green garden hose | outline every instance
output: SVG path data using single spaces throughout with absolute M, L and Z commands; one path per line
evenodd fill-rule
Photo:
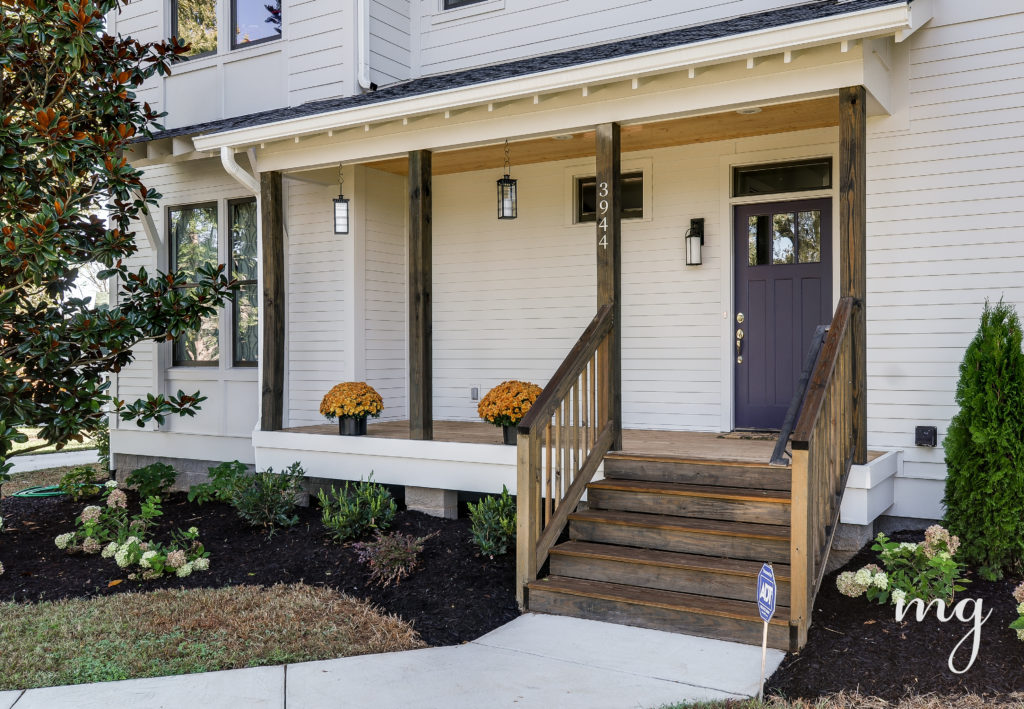
M 27 498 L 41 498 L 58 496 L 64 494 L 58 486 L 33 486 L 11 494 L 10 497 Z

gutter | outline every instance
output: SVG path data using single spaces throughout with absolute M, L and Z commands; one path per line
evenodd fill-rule
M 920 11 L 913 19 L 909 4 L 900 4 L 845 14 L 823 20 L 815 20 L 612 59 L 403 98 L 194 137 L 196 150 L 208 151 L 227 146 L 235 148 L 399 119 L 415 115 L 426 115 L 447 110 L 558 92 L 585 86 L 776 54 L 810 47 L 882 36 L 905 36 L 925 22 Z
M 228 174 L 254 194 L 254 196 L 260 197 L 260 185 L 257 177 L 252 175 L 241 167 L 234 158 L 234 151 L 229 147 L 223 145 L 220 149 L 221 162 L 224 169 Z

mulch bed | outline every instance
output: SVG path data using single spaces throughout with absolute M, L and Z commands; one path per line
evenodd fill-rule
M 815 605 L 814 616 L 807 645 L 798 653 L 788 655 L 766 686 L 766 692 L 791 698 L 812 698 L 845 690 L 893 701 L 912 695 L 936 694 L 947 696 L 971 693 L 990 698 L 1024 690 L 1024 644 L 1008 626 L 1017 616 L 1011 593 L 1021 579 L 987 582 L 967 573 L 971 582 L 957 598 L 982 599 L 982 617 L 993 611 L 982 627 L 979 653 L 970 670 L 963 674 L 954 674 L 947 665 L 951 651 L 973 626 L 973 604 L 967 610 L 968 623 L 954 619 L 944 623 L 938 622 L 934 608 L 920 624 L 912 610 L 901 623 L 895 620 L 895 606 L 873 604 L 864 597 L 854 599 L 843 596 L 836 588 L 835 579 L 840 571 L 860 569 L 864 564 L 878 562 L 869 544 L 842 568 L 825 577 Z M 960 646 L 953 665 L 961 671 L 970 660 L 973 636 Z M 890 536 L 893 540 L 915 542 L 923 540 L 921 532 L 900 532 Z
M 188 503 L 183 493 L 168 494 L 153 537 L 163 540 L 172 529 L 196 526 L 212 561 L 210 570 L 181 579 L 173 577 L 144 582 L 129 581 L 112 560 L 97 556 L 69 555 L 54 546 L 54 536 L 74 529 L 74 519 L 88 502 L 71 502 L 63 498 L 30 499 L 6 498 L 0 504 L 6 531 L 0 534 L 0 559 L 8 570 L 0 578 L 0 601 L 31 601 L 93 596 L 165 588 L 188 588 L 304 582 L 313 585 L 328 586 L 355 597 L 363 598 L 411 623 L 428 645 L 449 645 L 473 640 L 519 615 L 514 594 L 515 569 L 513 555 L 491 559 L 480 556 L 471 541 L 468 519 L 446 520 L 404 510 L 398 514 L 391 530 L 420 537 L 437 532 L 425 545 L 419 568 L 398 585 L 383 589 L 369 583 L 365 565 L 359 563 L 350 544 L 335 544 L 325 535 L 316 505 L 299 510 L 299 524 L 269 534 L 241 523 L 230 506 L 213 502 L 199 507 Z M 130 492 L 131 509 L 137 509 L 134 493 Z M 115 579 L 125 579 L 121 584 L 108 586 Z

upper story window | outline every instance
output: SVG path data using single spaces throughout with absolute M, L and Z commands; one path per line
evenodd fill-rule
M 189 57 L 194 57 L 217 53 L 217 0 L 171 0 L 172 34 L 190 45 Z
M 216 266 L 218 262 L 218 221 L 217 204 L 211 203 L 168 208 L 169 241 L 172 271 L 182 270 L 187 274 L 195 274 L 202 265 Z M 203 319 L 198 329 L 183 333 L 174 340 L 173 351 L 173 365 L 217 366 L 219 359 L 219 316 L 215 314 Z
M 483 2 L 485 0 L 443 0 L 442 5 L 442 10 L 451 10 Z
M 281 0 L 227 0 L 223 5 L 231 16 L 223 19 L 231 24 L 231 48 L 236 49 L 280 38 L 282 33 L 282 9 Z M 172 34 L 190 44 L 190 50 L 187 56 L 191 58 L 215 54 L 218 46 L 218 0 L 171 0 L 171 12 Z
M 282 22 L 281 0 L 231 0 L 232 24 L 234 33 L 232 39 L 232 49 L 276 39 L 281 36 Z

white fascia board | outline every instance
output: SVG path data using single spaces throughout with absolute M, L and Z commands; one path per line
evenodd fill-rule
M 399 119 L 405 117 L 572 89 L 582 86 L 715 64 L 756 56 L 762 56 L 843 41 L 898 34 L 911 28 L 910 6 L 903 4 L 862 11 L 820 20 L 815 20 L 618 58 L 388 101 L 352 108 L 194 137 L 194 143 L 198 151 L 217 150 L 222 147 L 242 148 L 257 144 L 355 126 Z
M 932 0 L 915 0 L 912 4 L 908 6 L 910 17 L 909 26 L 905 29 L 897 31 L 895 35 L 895 41 L 899 43 L 904 41 L 925 24 L 933 18 Z

